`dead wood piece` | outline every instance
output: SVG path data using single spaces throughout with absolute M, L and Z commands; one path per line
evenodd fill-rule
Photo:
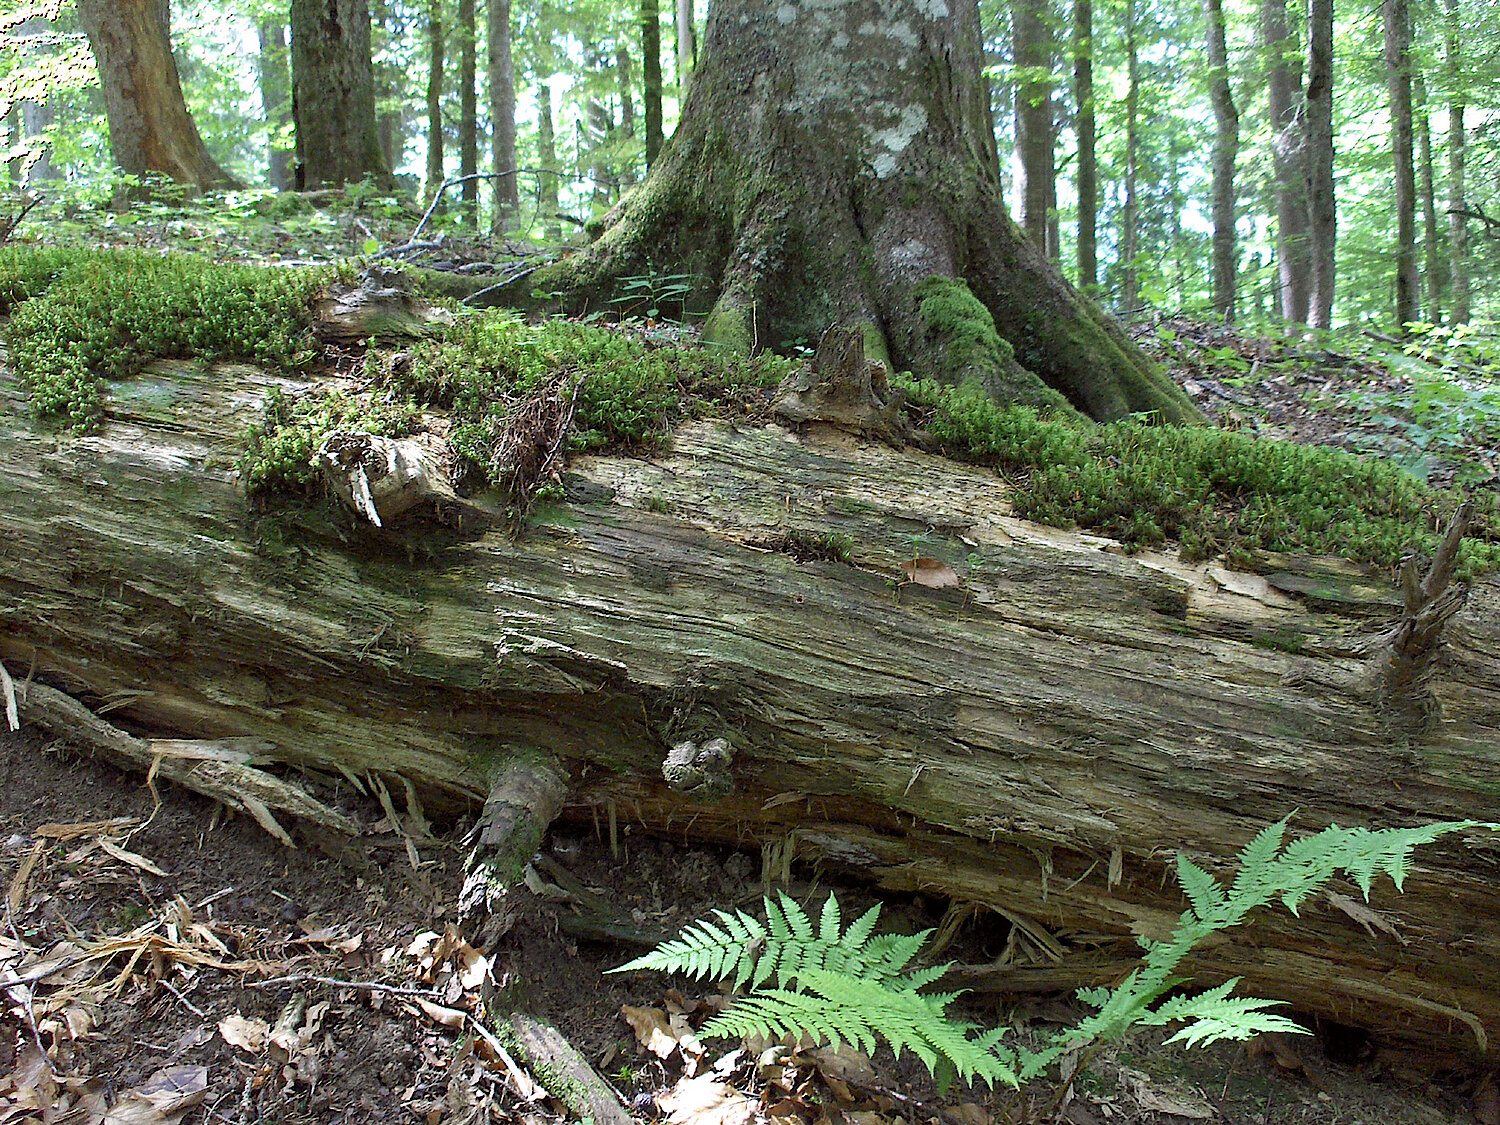
M 779 391 L 773 406 L 776 416 L 797 426 L 817 422 L 827 423 L 884 441 L 897 448 L 905 446 L 911 432 L 902 412 L 903 393 L 890 387 L 885 364 L 865 357 L 863 332 L 857 327 L 848 328 L 834 324 L 822 335 L 811 371 L 805 368 L 788 377 Z
M 337 432 L 329 436 L 314 456 L 321 475 L 333 493 L 349 508 L 378 527 L 423 506 L 439 510 L 462 503 L 448 481 L 443 466 L 443 446 L 434 439 L 394 439 L 366 433 Z
M 492 480 L 504 482 L 513 501 L 523 512 L 529 508 L 538 487 L 557 477 L 565 452 L 583 382 L 581 375 L 564 371 L 514 405 L 497 434 L 491 453 L 490 476 Z
M 498 927 L 487 927 L 486 946 L 510 927 L 502 907 L 510 888 L 520 882 L 548 827 L 560 812 L 568 792 L 568 775 L 555 761 L 516 757 L 507 762 L 494 776 L 486 802 L 468 838 L 470 850 L 466 866 L 466 879 L 459 898 L 459 916 L 467 920 L 487 913 Z
M 631 1125 L 632 1119 L 618 1096 L 556 1028 L 529 1015 L 517 1013 L 510 1015 L 508 1026 L 523 1061 L 547 1088 L 581 1119 L 591 1120 L 597 1125 Z
M 1405 614 L 1382 638 L 1366 669 L 1366 677 L 1383 721 L 1395 734 L 1408 738 L 1429 732 L 1441 718 L 1441 707 L 1431 686 L 1447 623 L 1464 605 L 1469 591 L 1466 585 L 1451 586 L 1461 542 L 1472 518 L 1472 504 L 1461 504 L 1449 523 L 1425 576 L 1419 576 L 1416 558 L 1408 556 L 1401 566 L 1401 582 Z
M 399 270 L 383 266 L 371 266 L 355 286 L 336 285 L 314 302 L 314 335 L 323 344 L 355 344 L 374 338 L 389 341 L 422 337 L 428 333 L 430 324 L 450 319 L 450 314 L 411 294 L 408 280 Z
M 149 777 L 161 776 L 249 815 L 287 846 L 295 846 L 273 815 L 273 811 L 286 813 L 347 835 L 359 835 L 361 828 L 355 821 L 321 803 L 301 789 L 236 759 L 241 751 L 211 741 L 201 744 L 180 741 L 158 742 L 135 737 L 102 720 L 82 704 L 62 692 L 40 684 L 30 684 L 21 701 L 21 717 L 124 768 L 146 771 Z

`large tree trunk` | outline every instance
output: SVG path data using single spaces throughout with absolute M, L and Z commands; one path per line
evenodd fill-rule
M 112 155 L 122 170 L 137 177 L 155 171 L 205 190 L 235 184 L 208 153 L 184 103 L 179 74 L 170 46 L 170 9 L 168 0 L 79 0 L 78 13 L 97 64 L 105 101 Z
M 386 184 L 391 177 L 381 149 L 376 119 L 371 46 L 371 26 L 367 0 L 292 0 L 290 11 L 292 38 L 293 113 L 296 126 L 297 181 L 299 189 L 312 189 L 358 181 L 368 176 Z
M 1260 34 L 1265 57 L 1268 114 L 1270 123 L 1277 229 L 1276 256 L 1277 260 L 1280 316 L 1292 324 L 1304 324 L 1308 321 L 1310 280 L 1309 219 L 1306 173 L 1306 139 L 1303 121 L 1301 70 L 1287 18 L 1285 0 L 1262 0 Z
M 491 172 L 500 177 L 494 181 L 492 230 L 503 231 L 519 204 L 519 193 L 516 148 L 516 101 L 511 29 L 511 0 L 487 0 L 487 66 L 490 112 L 492 124 Z
M 578 457 L 564 479 L 571 503 L 534 517 L 519 540 L 474 520 L 379 530 L 326 507 L 256 510 L 247 503 L 231 459 L 271 387 L 299 388 L 242 367 L 231 372 L 162 365 L 120 387 L 101 437 L 67 438 L 35 428 L 9 374 L 0 370 L 0 494 L 7 517 L 0 558 L 0 655 L 19 685 L 30 675 L 108 709 L 146 765 L 157 754 L 185 784 L 238 791 L 275 761 L 315 774 L 409 781 L 429 812 L 476 810 L 500 779 L 519 793 L 528 760 L 554 759 L 530 776 L 544 805 L 562 784 L 563 816 L 586 825 L 619 819 L 679 841 L 717 840 L 862 876 L 882 888 L 980 906 L 1011 931 L 1013 957 L 963 973 L 971 986 L 1026 991 L 1116 980 L 1139 954 L 1136 936 L 1164 936 L 1183 906 L 1169 873 L 1178 847 L 1216 870 L 1262 826 L 1296 809 L 1299 828 L 1493 816 L 1500 774 L 1500 584 L 1487 579 L 1453 621 L 1431 688 L 1443 722 L 1399 729 L 1358 685 L 1401 598 L 1388 584 L 1335 561 L 1267 560 L 1265 577 L 1112 550 L 1100 538 L 1030 525 L 1009 515 L 1008 485 L 992 471 L 861 443 L 837 432 L 701 422 L 678 430 L 671 451 L 651 458 Z M 1351 889 L 1304 904 L 1301 918 L 1269 910 L 1191 963 L 1200 984 L 1243 974 L 1245 988 L 1309 1012 L 1478 1059 L 1500 1024 L 1500 849 L 1488 836 L 1422 851 L 1402 897 L 1379 885 L 1368 915 Z M 913 528 L 931 528 L 925 549 L 963 574 L 963 590 L 898 584 Z M 139 736 L 250 740 L 256 759 L 213 763 L 180 759 Z M 728 757 L 700 780 L 673 770 L 673 748 L 725 738 Z M 848 561 L 795 562 L 789 544 L 846 534 Z M 336 823 L 296 794 L 297 774 L 257 791 L 290 813 Z
M 1235 166 L 1239 143 L 1239 116 L 1232 96 L 1222 0 L 1205 0 L 1210 76 L 1210 96 L 1215 118 L 1215 134 L 1212 155 L 1212 300 L 1215 311 L 1226 324 L 1235 320 L 1237 262 Z
M 1078 286 L 1091 296 L 1098 285 L 1097 246 L 1098 185 L 1096 150 L 1096 122 L 1093 82 L 1093 0 L 1073 0 L 1073 39 L 1075 114 L 1075 130 L 1078 145 L 1076 183 L 1078 215 L 1077 222 L 1077 256 Z
M 1116 324 L 1080 295 L 1006 217 L 1001 203 L 977 8 L 971 0 L 948 9 L 914 0 L 860 0 L 835 8 L 758 0 L 722 0 L 711 9 L 706 45 L 681 123 L 649 177 L 616 214 L 607 232 L 586 250 L 494 292 L 494 301 L 524 302 L 536 290 L 565 292 L 575 307 L 598 308 L 617 294 L 617 279 L 665 269 L 698 279 L 689 310 L 707 313 L 706 339 L 742 351 L 815 339 L 834 321 L 860 327 L 870 354 L 927 377 L 980 379 L 999 398 L 1061 407 L 1065 400 L 1100 419 L 1150 410 L 1171 421 L 1197 416 L 1185 397 L 1135 349 Z M 947 347 L 958 336 L 985 340 L 987 347 Z M 990 318 L 1008 347 L 988 334 Z
M 262 104 L 268 130 L 267 177 L 269 185 L 280 191 L 292 190 L 295 185 L 293 170 L 294 149 L 285 144 L 285 131 L 290 123 L 290 75 L 285 24 L 272 22 L 259 24 L 257 28 L 259 44 L 259 81 Z
M 1314 328 L 1331 329 L 1336 277 L 1336 203 L 1334 186 L 1333 71 L 1333 0 L 1308 0 L 1308 60 L 1304 118 L 1306 133 L 1306 166 L 1311 280 L 1308 321 Z
M 1416 200 L 1411 73 L 1411 23 L 1408 0 L 1383 0 L 1384 58 L 1391 124 L 1396 216 L 1396 264 L 1394 310 L 1397 329 L 1405 333 L 1405 325 L 1419 318 L 1419 287 L 1416 240 Z

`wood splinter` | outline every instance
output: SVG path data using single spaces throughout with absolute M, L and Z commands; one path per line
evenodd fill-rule
M 1417 559 L 1409 554 L 1401 563 L 1400 576 L 1405 615 L 1382 637 L 1366 673 L 1382 720 L 1395 732 L 1408 737 L 1431 731 L 1441 717 L 1441 706 L 1431 686 L 1447 623 L 1464 605 L 1468 592 L 1467 583 L 1452 584 L 1460 546 L 1472 520 L 1473 505 L 1465 502 L 1455 512 L 1444 533 L 1425 576 L 1420 576 Z

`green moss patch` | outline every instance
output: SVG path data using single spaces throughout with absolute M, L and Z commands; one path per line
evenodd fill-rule
M 72 429 L 88 431 L 102 422 L 105 383 L 131 377 L 157 358 L 194 358 L 204 362 L 243 358 L 273 370 L 291 372 L 309 368 L 319 355 L 310 334 L 310 300 L 331 277 L 328 271 L 223 266 L 190 256 L 158 257 L 136 252 L 27 252 L 0 260 L 0 299 L 18 300 L 4 334 L 11 365 L 38 414 L 60 418 Z
M 1072 410 L 1064 397 L 1017 363 L 1011 345 L 999 335 L 990 311 L 975 297 L 964 280 L 933 275 L 918 283 L 914 291 L 931 349 L 938 359 L 940 381 L 956 386 L 975 381 L 997 400 L 1017 403 L 1059 413 Z
M 897 377 L 924 424 L 954 455 L 995 465 L 1016 475 L 1015 510 L 1020 517 L 1056 526 L 1074 526 L 1106 534 L 1136 548 L 1177 541 L 1188 560 L 1221 554 L 1243 564 L 1256 551 L 1339 555 L 1366 564 L 1393 566 L 1412 549 L 1430 552 L 1436 545 L 1440 524 L 1462 499 L 1457 493 L 1429 489 L 1411 475 L 1388 464 L 1321 447 L 1302 446 L 1197 426 L 1154 426 L 1132 421 L 1096 425 L 1040 416 L 1029 408 L 998 405 L 972 384 L 954 388 L 932 381 Z M 1479 515 L 1474 536 L 1463 544 L 1463 569 L 1470 574 L 1500 566 L 1500 503 L 1488 492 L 1474 496 Z
M 532 326 L 504 309 L 461 318 L 436 336 L 394 354 L 370 353 L 366 372 L 387 398 L 447 409 L 454 423 L 449 441 L 476 466 L 489 466 L 495 442 L 528 399 L 565 379 L 576 406 L 568 446 L 574 451 L 616 446 L 649 447 L 664 441 L 673 423 L 696 413 L 721 410 L 739 413 L 764 407 L 768 393 L 794 368 L 794 362 L 776 356 L 740 357 L 692 347 L 656 347 L 637 336 L 558 319 Z
M 309 494 L 315 491 L 317 475 L 312 456 L 333 431 L 359 431 L 397 438 L 412 433 L 418 414 L 408 404 L 385 402 L 365 403 L 342 393 L 329 391 L 293 396 L 274 388 L 267 401 L 263 424 L 251 432 L 240 467 L 251 495 L 274 493 Z

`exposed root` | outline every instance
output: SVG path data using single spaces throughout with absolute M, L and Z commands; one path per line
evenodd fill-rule
M 491 448 L 490 479 L 504 483 L 512 502 L 522 515 L 528 510 L 540 485 L 557 478 L 576 411 L 577 403 L 584 381 L 582 376 L 572 371 L 562 371 L 536 391 L 518 401 L 498 428 Z

